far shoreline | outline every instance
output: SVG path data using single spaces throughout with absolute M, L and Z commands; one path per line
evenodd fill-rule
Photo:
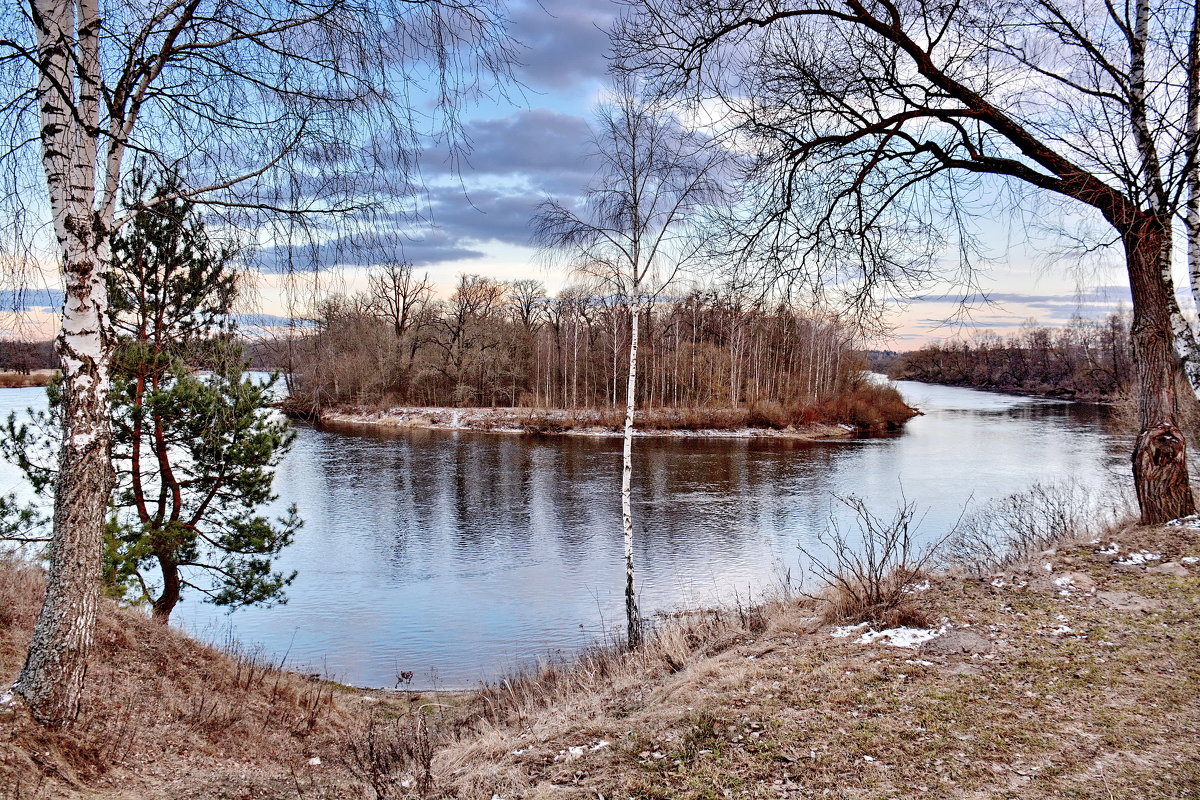
M 407 407 L 377 409 L 364 407 L 339 407 L 321 411 L 309 419 L 317 426 L 330 429 L 364 427 L 389 430 L 433 430 L 540 436 L 582 436 L 598 438 L 620 438 L 623 434 L 623 414 L 613 411 L 582 409 Z M 737 410 L 650 409 L 636 412 L 634 434 L 638 437 L 757 439 L 767 438 L 806 441 L 836 440 L 884 432 L 890 428 L 819 422 L 781 427 L 750 425 L 725 426 L 704 424 L 707 420 L 729 415 Z M 913 417 L 922 413 L 913 408 Z M 619 417 L 619 424 L 613 424 L 614 417 Z

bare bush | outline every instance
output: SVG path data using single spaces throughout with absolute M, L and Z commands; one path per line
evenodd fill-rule
M 1032 488 L 986 503 L 962 519 L 947 543 L 946 552 L 948 564 L 963 567 L 975 576 L 982 576 L 1020 560 L 1081 536 L 1097 515 L 1103 515 L 1098 510 L 1089 490 L 1074 481 L 1058 484 L 1035 484 Z
M 384 719 L 378 714 L 370 715 L 363 730 L 348 735 L 344 749 L 345 766 L 353 776 L 371 788 L 377 800 L 406 796 L 429 797 L 434 787 L 432 767 L 436 744 L 430 732 L 427 717 L 421 708 L 414 713 L 398 719 Z
M 912 594 L 908 587 L 922 577 L 944 539 L 924 544 L 917 543 L 916 532 L 921 522 L 915 503 L 903 502 L 889 520 L 873 514 L 862 499 L 851 496 L 836 498 L 854 513 L 855 531 L 849 531 L 835 518 L 831 518 L 830 528 L 816 537 L 829 552 L 831 558 L 822 558 L 811 549 L 800 545 L 800 550 L 809 562 L 809 573 L 828 588 L 826 593 L 813 597 L 825 604 L 824 615 L 825 622 L 874 623 L 889 626 L 925 626 L 929 621 L 912 602 Z

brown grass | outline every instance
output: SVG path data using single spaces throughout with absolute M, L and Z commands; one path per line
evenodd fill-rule
M 0 388 L 19 388 L 47 386 L 56 374 L 56 370 L 35 370 L 27 374 L 18 372 L 0 371 Z
M 20 712 L 0 721 L 0 786 L 53 787 L 53 792 L 103 792 L 136 776 L 149 784 L 143 796 L 170 796 L 169 788 L 196 768 L 218 775 L 236 775 L 248 785 L 277 783 L 313 756 L 328 754 L 340 732 L 353 720 L 331 683 L 308 679 L 277 668 L 254 653 L 231 645 L 223 650 L 205 646 L 175 630 L 151 622 L 145 612 L 120 608 L 105 600 L 99 622 L 80 722 L 60 732 L 45 732 Z M 20 667 L 40 601 L 43 577 L 39 568 L 6 556 L 0 560 L 0 668 L 10 681 Z M 31 788 L 26 797 L 41 796 Z
M 1177 798 L 1193 796 L 1200 783 L 1200 712 L 1199 632 L 1192 623 L 1200 611 L 1200 567 L 1177 574 L 1183 556 L 1200 556 L 1200 534 L 1189 530 L 1124 528 L 1103 533 L 1123 551 L 1153 550 L 1175 571 L 1121 566 L 1094 545 L 1057 542 L 1057 550 L 980 578 L 935 575 L 910 604 L 928 620 L 976 635 L 983 645 L 972 652 L 920 652 L 830 637 L 814 602 L 780 600 L 755 610 L 700 612 L 659 620 L 645 648 L 598 648 L 467 693 L 431 696 L 355 692 L 281 672 L 243 653 L 222 653 L 150 624 L 143 614 L 106 605 L 84 723 L 63 734 L 47 734 L 17 717 L 0 717 L 0 798 L 405 798 L 620 798 L 902 797 Z M 39 570 L 9 560 L 0 564 L 0 655 L 11 674 L 19 663 L 41 580 Z

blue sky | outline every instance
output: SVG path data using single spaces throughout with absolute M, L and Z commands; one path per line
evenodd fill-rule
M 493 103 L 471 110 L 464 129 L 472 151 L 456 173 L 443 150 L 426 151 L 422 168 L 432 225 L 404 246 L 404 255 L 445 290 L 462 271 L 502 278 L 532 277 L 542 279 L 553 292 L 570 281 L 570 277 L 546 268 L 530 245 L 529 220 L 537 204 L 548 196 L 570 199 L 593 178 L 588 127 L 593 108 L 605 85 L 607 29 L 621 8 L 610 0 L 545 0 L 511 4 L 513 34 L 524 46 L 518 77 L 526 89 L 512 104 Z M 879 345 L 908 349 L 928 339 L 966 334 L 975 327 L 1009 329 L 1033 318 L 1048 324 L 1063 324 L 1076 314 L 1094 318 L 1129 302 L 1121 268 L 1109 258 L 1082 265 L 1050 254 L 1054 247 L 1041 228 L 1060 221 L 1061 211 L 1049 202 L 1020 218 L 986 217 L 977 223 L 987 258 L 980 262 L 975 286 L 931 286 L 926 296 L 892 308 L 895 336 Z M 361 285 L 361 267 L 344 271 L 347 289 Z M 969 303 L 964 314 L 958 300 Z
M 554 292 L 570 282 L 570 276 L 546 267 L 530 244 L 529 221 L 538 203 L 550 196 L 570 200 L 593 179 L 588 125 L 594 105 L 605 88 L 607 29 L 621 8 L 610 0 L 521 0 L 509 4 L 512 32 L 523 46 L 517 76 L 523 87 L 506 100 L 497 99 L 467 110 L 462 129 L 471 151 L 456 169 L 444 148 L 430 147 L 420 163 L 428 221 L 414 228 L 407 220 L 395 220 L 410 236 L 397 254 L 395 237 L 373 232 L 356 236 L 355 245 L 368 245 L 353 257 L 336 239 L 323 245 L 317 257 L 329 270 L 314 279 L 327 291 L 363 289 L 368 266 L 386 257 L 403 256 L 445 293 L 463 271 L 504 279 L 538 277 Z M 987 256 L 972 286 L 930 286 L 926 296 L 891 308 L 895 337 L 875 343 L 906 350 L 928 339 L 961 335 L 978 326 L 1005 331 L 1032 317 L 1047 324 L 1062 324 L 1076 314 L 1092 318 L 1128 302 L 1122 271 L 1109 259 L 1083 265 L 1052 256 L 1050 241 L 1039 232 L 1043 223 L 1054 223 L 1061 212 L 1050 202 L 1019 219 L 987 216 L 977 222 Z M 287 312 L 285 277 L 265 273 L 255 294 L 257 305 L 245 312 L 277 316 Z M 41 298 L 31 301 L 22 327 L 50 328 L 52 318 Z M 969 312 L 959 313 L 962 298 L 969 302 Z

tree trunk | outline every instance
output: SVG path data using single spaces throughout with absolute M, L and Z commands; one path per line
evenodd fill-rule
M 631 313 L 629 362 L 623 444 L 622 490 L 622 516 L 626 575 L 625 602 L 627 621 L 628 645 L 633 648 L 641 643 L 641 621 L 636 599 L 633 545 L 633 523 L 631 502 L 632 454 L 637 366 L 639 308 L 636 299 Z
M 109 233 L 105 215 L 95 208 L 100 96 L 99 13 L 96 0 L 36 0 L 30 6 L 37 35 L 40 76 L 37 94 L 42 127 L 42 158 L 55 231 L 63 261 L 65 292 L 61 333 L 57 342 L 64 389 L 63 434 L 56 487 L 47 589 L 25 662 L 14 688 L 38 721 L 58 726 L 73 719 L 78 712 L 98 606 L 105 514 L 114 478 L 110 460 L 107 300 L 103 273 L 109 261 Z
M 1152 214 L 1145 214 L 1122 233 L 1133 300 L 1132 341 L 1136 368 L 1140 431 L 1133 454 L 1133 471 L 1142 524 L 1158 524 L 1195 513 L 1195 505 L 1188 478 L 1185 439 L 1178 426 L 1178 406 L 1177 389 L 1180 384 L 1181 364 L 1175 351 L 1170 316 L 1171 299 L 1169 287 L 1163 278 L 1162 260 L 1169 255 L 1170 230 Z
M 181 584 L 178 565 L 171 559 L 163 555 L 158 555 L 163 581 L 163 588 L 159 596 L 152 602 L 152 618 L 157 622 L 164 625 L 169 622 L 169 618 L 181 595 Z
M 66 265 L 67 288 L 62 331 L 57 343 L 64 379 L 63 435 L 55 494 L 52 543 L 46 593 L 27 656 L 15 687 L 38 721 L 58 726 L 74 718 L 78 711 L 97 612 L 103 556 L 103 530 L 107 506 L 114 478 L 109 454 L 110 436 L 108 409 L 108 338 L 104 329 L 105 292 L 99 258 L 80 257 Z

